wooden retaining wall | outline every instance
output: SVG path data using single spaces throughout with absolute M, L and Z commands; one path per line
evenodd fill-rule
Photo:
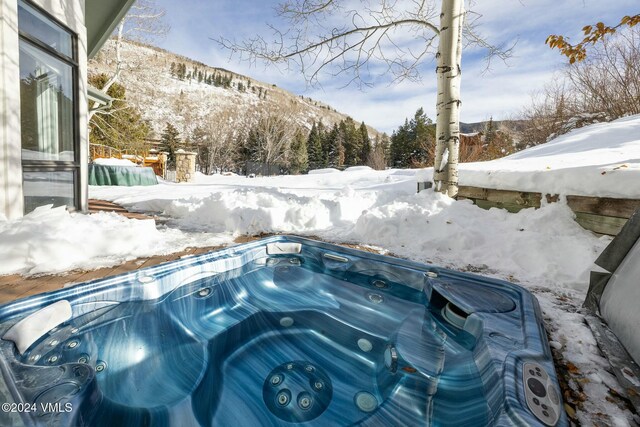
M 584 228 L 600 234 L 616 236 L 628 219 L 640 206 L 640 199 L 605 198 L 568 195 L 567 204 L 576 215 L 576 221 Z M 471 199 L 477 206 L 487 209 L 494 207 L 505 209 L 511 212 L 516 212 L 526 208 L 540 208 L 542 197 L 541 193 L 500 190 L 484 188 L 460 186 L 458 195 L 458 199 Z M 558 201 L 558 195 L 545 194 L 546 200 L 550 202 Z

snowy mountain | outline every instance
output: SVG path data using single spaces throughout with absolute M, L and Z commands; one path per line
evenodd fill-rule
M 226 121 L 240 127 L 246 125 L 247 119 L 261 111 L 275 111 L 280 115 L 290 116 L 296 123 L 310 129 L 313 122 L 322 120 L 325 124 L 332 125 L 348 117 L 330 106 L 317 100 L 295 95 L 274 85 L 256 80 L 225 69 L 213 67 L 153 46 L 128 41 L 123 43 L 121 53 L 124 66 L 118 81 L 125 86 L 127 99 L 140 110 L 144 118 L 150 121 L 153 131 L 152 137 L 158 138 L 167 121 L 171 122 L 183 135 L 188 134 L 196 127 Z M 116 65 L 115 42 L 111 39 L 89 64 L 89 74 L 105 73 L 109 76 L 113 74 Z M 185 76 L 175 71 L 182 63 L 186 69 Z M 379 132 L 369 126 L 369 135 L 374 138 Z M 362 120 L 358 117 L 353 117 L 357 122 Z

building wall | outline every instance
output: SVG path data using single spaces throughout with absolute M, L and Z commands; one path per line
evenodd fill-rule
M 0 0 L 0 104 L 1 108 L 0 115 L 0 214 L 10 219 L 21 217 L 23 212 L 20 122 L 20 90 L 17 12 L 17 0 Z M 88 127 L 87 120 L 87 48 L 84 6 L 84 0 L 32 0 L 31 2 L 45 10 L 53 17 L 63 23 L 77 35 L 78 49 L 77 53 L 79 66 L 78 79 L 79 94 L 78 99 L 79 119 L 78 117 L 79 136 L 81 141 L 79 154 L 81 161 L 79 178 L 80 194 L 79 204 L 82 210 L 87 210 L 87 190 Z
M 0 214 L 10 219 L 22 216 L 23 212 L 21 151 L 20 126 L 20 91 L 19 82 L 17 4 L 16 0 L 0 0 Z

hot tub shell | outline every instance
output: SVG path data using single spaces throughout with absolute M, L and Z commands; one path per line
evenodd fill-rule
M 277 236 L 16 301 L 0 307 L 0 333 L 3 337 L 19 320 L 58 301 L 69 301 L 72 317 L 37 339 L 23 355 L 9 339 L 0 341 L 1 394 L 22 411 L 0 414 L 0 421 L 30 425 L 228 425 L 251 425 L 258 420 L 264 425 L 391 424 L 420 425 L 568 425 L 538 304 L 527 290 L 507 282 L 291 236 Z M 269 282 L 251 283 L 256 271 L 268 271 Z M 247 394 L 241 393 L 242 381 L 253 384 Z M 351 360 L 343 367 L 341 358 Z

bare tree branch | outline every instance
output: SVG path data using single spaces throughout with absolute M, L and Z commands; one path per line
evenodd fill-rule
M 276 14 L 285 21 L 281 26 L 268 25 L 273 34 L 270 39 L 260 36 L 238 41 L 221 36 L 217 41 L 225 49 L 254 65 L 259 61 L 268 64 L 279 64 L 288 69 L 301 70 L 309 85 L 317 85 L 323 73 L 330 76 L 349 75 L 347 85 L 354 84 L 360 87 L 371 87 L 378 76 L 390 77 L 390 84 L 405 80 L 420 81 L 422 64 L 436 54 L 436 41 L 439 35 L 439 2 L 432 0 L 286 0 L 276 7 Z M 476 18 L 469 20 L 465 26 L 464 35 L 467 46 L 474 45 L 487 50 L 487 70 L 492 59 L 497 57 L 503 61 L 511 55 L 513 47 L 494 46 L 480 35 L 475 24 L 480 15 L 475 13 Z
M 380 1 L 364 0 L 354 4 L 345 0 L 290 0 L 280 4 L 276 11 L 287 23 L 284 30 L 270 24 L 273 37 L 270 41 L 260 36 L 238 42 L 224 37 L 218 39 L 219 44 L 241 58 L 254 64 L 258 61 L 280 64 L 303 71 L 308 83 L 317 84 L 322 71 L 334 76 L 345 73 L 354 73 L 349 82 L 368 87 L 372 82 L 371 70 L 375 66 L 385 63 L 384 74 L 390 73 L 394 80 L 418 79 L 417 66 L 428 50 L 433 53 L 433 41 L 439 32 L 437 23 L 438 14 L 431 1 L 413 0 L 405 11 L 393 1 L 384 0 Z M 416 51 L 416 40 L 426 40 L 426 49 Z
M 420 67 L 427 57 L 432 55 L 438 59 L 437 144 L 434 180 L 436 189 L 454 197 L 457 193 L 457 169 L 459 146 L 459 128 L 460 86 L 462 41 L 487 49 L 489 59 L 497 57 L 503 60 L 510 56 L 513 47 L 494 46 L 480 36 L 474 27 L 475 19 L 463 27 L 465 16 L 464 0 L 391 0 L 285 0 L 276 11 L 285 22 L 283 30 L 271 25 L 275 41 L 269 42 L 260 36 L 238 42 L 222 37 L 217 40 L 219 44 L 245 61 L 283 64 L 287 67 L 300 69 L 310 85 L 317 84 L 323 72 L 335 77 L 341 74 L 351 76 L 346 85 L 372 86 L 377 73 L 393 84 L 404 80 L 419 81 Z M 372 68 L 384 64 L 382 72 Z M 438 12 L 438 3 L 443 7 Z
M 108 53 L 113 55 L 115 59 L 115 70 L 101 89 L 106 93 L 113 84 L 117 82 L 124 68 L 122 57 L 122 40 L 127 39 L 145 42 L 162 37 L 169 32 L 170 26 L 163 19 L 166 14 L 165 10 L 157 7 L 154 0 L 137 0 L 126 15 L 117 26 L 113 34 L 114 43 L 113 50 Z M 97 111 L 98 103 L 94 103 L 90 109 L 88 117 L 90 121 Z

